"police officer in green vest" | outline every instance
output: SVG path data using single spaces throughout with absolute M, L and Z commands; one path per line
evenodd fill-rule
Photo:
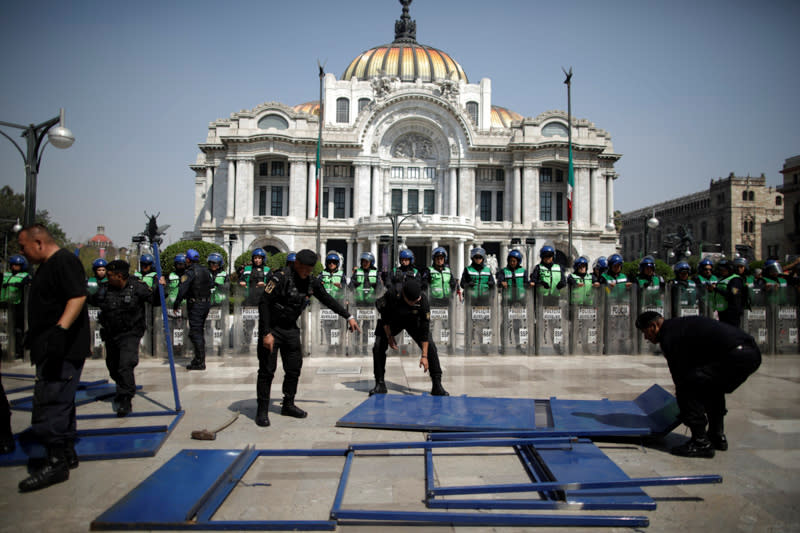
M 600 283 L 594 279 L 593 275 L 588 272 L 588 260 L 585 256 L 581 256 L 575 259 L 573 266 L 573 272 L 569 274 L 567 281 L 570 292 L 570 302 L 572 305 L 587 306 L 594 306 L 594 288 L 599 287 Z
M 663 307 L 663 299 L 662 294 L 664 286 L 664 280 L 655 273 L 655 261 L 653 257 L 648 255 L 640 260 L 639 273 L 636 278 L 637 287 L 639 292 L 640 309 L 651 307 Z
M 525 295 L 529 284 L 527 271 L 522 266 L 522 255 L 516 248 L 509 251 L 507 258 L 507 265 L 502 269 L 498 271 L 497 278 L 497 283 L 502 289 L 505 302 L 509 304 L 525 301 Z
M 175 255 L 173 264 L 174 268 L 173 272 L 170 272 L 167 279 L 167 296 L 166 300 L 168 305 L 171 307 L 174 303 L 178 293 L 181 277 L 184 273 L 186 269 L 186 256 L 183 252 Z
M 211 293 L 211 306 L 221 306 L 227 301 L 229 292 L 229 280 L 227 272 L 224 269 L 224 259 L 220 253 L 214 252 L 208 255 L 207 262 L 208 268 L 213 278 Z
M 720 275 L 720 279 L 713 288 L 713 300 L 715 309 L 718 313 L 719 319 L 721 321 L 737 327 L 741 327 L 741 319 L 744 309 L 744 298 L 746 295 L 746 291 L 743 280 L 733 272 L 733 267 L 728 260 L 722 259 L 717 264 L 718 271 Z
M 713 310 L 713 286 L 719 280 L 713 273 L 713 269 L 714 265 L 712 260 L 707 257 L 701 260 L 698 265 L 698 274 L 693 278 L 697 286 L 699 295 L 700 307 L 705 315 L 710 315 Z
M 787 282 L 783 276 L 783 271 L 779 262 L 774 259 L 768 259 L 765 263 L 762 271 L 764 288 L 768 303 L 772 304 L 783 305 L 787 303 Z
M 251 265 L 246 266 L 243 271 L 239 284 L 243 287 L 247 287 L 247 294 L 245 301 L 245 306 L 257 306 L 260 300 L 261 294 L 266 284 L 267 273 L 271 270 L 265 266 L 266 256 L 266 252 L 261 248 L 256 248 L 251 255 Z
M 566 285 L 566 278 L 560 265 L 554 262 L 555 252 L 553 246 L 545 245 L 540 249 L 540 263 L 535 266 L 530 277 L 531 284 L 536 288 L 536 294 L 538 298 L 542 298 L 547 305 L 556 305 L 559 298 L 560 292 Z
M 2 284 L 2 301 L 7 302 L 9 309 L 9 313 L 13 318 L 14 322 L 15 354 L 15 358 L 22 359 L 24 355 L 23 341 L 25 312 L 25 303 L 24 293 L 25 289 L 31 282 L 31 278 L 27 270 L 29 264 L 23 255 L 17 254 L 8 259 L 9 272 L 4 273 Z
M 344 288 L 347 284 L 347 280 L 342 270 L 339 269 L 341 261 L 339 254 L 335 252 L 331 252 L 326 256 L 325 263 L 325 268 L 320 274 L 319 278 L 323 286 L 328 294 L 338 301 L 344 299 L 345 292 Z
M 421 276 L 422 287 L 424 291 L 428 291 L 430 296 L 430 303 L 434 306 L 447 306 L 452 296 L 457 291 L 457 284 L 447 263 L 448 255 L 446 250 L 442 247 L 436 247 L 432 253 L 432 265 L 427 269 L 422 271 Z
M 89 295 L 93 295 L 97 293 L 100 288 L 106 288 L 108 283 L 107 270 L 107 261 L 103 258 L 98 258 L 92 262 L 92 268 L 94 275 L 87 280 L 87 288 Z
M 465 290 L 470 298 L 472 306 L 479 305 L 488 305 L 490 298 L 490 291 L 495 285 L 495 281 L 489 266 L 485 264 L 486 251 L 481 247 L 476 247 L 470 250 L 471 263 L 463 270 L 460 282 L 461 288 Z
M 622 256 L 618 254 L 612 254 L 608 259 L 609 270 L 602 274 L 600 283 L 606 286 L 611 300 L 616 301 L 621 301 L 627 299 L 628 290 L 632 284 L 627 277 L 622 271 L 622 267 L 624 262 Z
M 140 270 L 134 276 L 144 282 L 149 288 L 153 288 L 156 280 L 157 274 L 154 264 L 155 260 L 152 254 L 143 254 L 140 258 Z
M 601 283 L 602 274 L 608 270 L 608 262 L 606 256 L 600 256 L 594 261 L 592 269 L 593 281 L 599 284 Z
M 387 290 L 391 288 L 395 293 L 399 293 L 407 279 L 414 279 L 421 282 L 421 274 L 415 266 L 415 257 L 413 252 L 409 249 L 402 249 L 399 254 L 399 266 L 394 268 L 391 273 L 386 284 Z
M 360 256 L 360 266 L 354 269 L 350 282 L 350 286 L 354 293 L 354 297 L 356 305 L 363 306 L 372 304 L 376 301 L 379 284 L 379 278 L 377 269 L 375 266 L 375 259 L 373 254 L 369 252 L 363 252 Z
M 691 316 L 696 316 L 698 313 L 698 292 L 696 284 L 694 280 L 690 279 L 691 269 L 689 263 L 682 261 L 673 266 L 673 270 L 676 277 L 671 282 L 671 291 L 672 317 Z

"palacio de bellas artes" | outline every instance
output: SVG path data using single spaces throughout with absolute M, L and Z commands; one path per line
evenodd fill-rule
M 418 42 L 416 22 L 410 18 L 408 2 L 404 2 L 401 18 L 395 22 L 394 40 L 357 54 L 338 78 L 332 73 L 323 73 L 320 90 L 323 102 L 268 102 L 211 122 L 197 158 L 190 167 L 195 173 L 195 236 L 225 246 L 234 234 L 233 257 L 261 246 L 268 254 L 315 247 L 317 237 L 316 198 L 317 142 L 321 132 L 321 253 L 336 251 L 344 257 L 342 267 L 349 272 L 362 252 L 373 252 L 380 270 L 386 270 L 391 259 L 392 213 L 419 213 L 401 226 L 402 245 L 414 251 L 417 265 L 429 264 L 432 248 L 445 247 L 452 270 L 460 273 L 472 247 L 480 245 L 501 264 L 511 248 L 519 248 L 531 265 L 543 245 L 553 245 L 560 263 L 583 254 L 593 258 L 614 253 L 617 235 L 612 224 L 615 162 L 622 156 L 614 151 L 610 134 L 582 117 L 572 117 L 574 190 L 572 251 L 568 243 L 568 113 L 548 110 L 530 118 L 493 103 L 491 78 L 473 81 L 450 53 Z

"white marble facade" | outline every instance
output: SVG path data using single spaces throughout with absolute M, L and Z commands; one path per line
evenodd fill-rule
M 572 134 L 575 183 L 572 254 L 567 249 L 567 178 L 568 160 L 567 113 L 551 110 L 529 119 L 492 103 L 491 79 L 470 84 L 460 67 L 448 54 L 416 43 L 415 35 L 397 35 L 394 43 L 371 49 L 358 56 L 340 79 L 329 73 L 324 76 L 324 108 L 322 143 L 323 218 L 320 225 L 322 254 L 330 247 L 345 255 L 348 274 L 362 251 L 372 251 L 384 268 L 388 257 L 387 237 L 393 234 L 388 212 L 421 212 L 401 223 L 398 233 L 417 256 L 417 264 L 427 263 L 435 246 L 448 248 L 451 266 L 457 273 L 465 266 L 471 246 L 482 245 L 503 264 L 510 247 L 520 248 L 535 264 L 540 246 L 552 244 L 567 257 L 609 255 L 616 250 L 617 234 L 609 224 L 613 210 L 614 163 L 622 156 L 614 152 L 610 135 L 587 120 L 572 118 Z M 232 257 L 256 247 L 285 251 L 316 247 L 315 181 L 319 102 L 291 106 L 271 101 L 211 123 L 195 163 L 189 166 L 195 173 L 195 232 L 204 239 L 228 247 L 229 234 L 237 235 Z M 437 62 L 413 72 L 405 58 L 418 54 L 411 68 L 420 66 L 419 54 L 442 57 L 451 68 L 444 77 L 436 75 Z M 377 70 L 367 62 L 383 51 L 388 57 L 394 50 L 398 59 L 396 73 L 387 74 L 387 60 Z

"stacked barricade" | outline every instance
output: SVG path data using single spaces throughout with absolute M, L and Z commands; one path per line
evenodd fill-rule
M 603 340 L 604 306 L 600 305 L 604 297 L 604 287 L 592 287 L 591 290 L 572 293 L 570 297 L 569 332 L 569 354 L 599 355 L 603 353 L 604 344 Z
M 12 315 L 6 302 L 0 302 L 0 348 L 7 359 L 13 359 L 14 347 L 14 327 Z
M 94 306 L 88 305 L 88 310 L 90 333 L 90 345 L 92 354 L 91 357 L 95 359 L 105 359 L 105 344 L 101 336 L 101 327 L 99 323 L 100 308 Z
M 259 319 L 256 295 L 249 295 L 246 287 L 237 286 L 232 290 L 233 312 L 233 323 L 231 335 L 234 354 L 255 354 L 258 341 L 258 319 Z

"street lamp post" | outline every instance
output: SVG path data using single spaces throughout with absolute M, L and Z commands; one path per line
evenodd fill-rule
M 31 124 L 27 126 L 18 124 L 0 121 L 0 126 L 10 127 L 23 130 L 22 136 L 26 138 L 27 151 L 23 152 L 19 144 L 4 132 L 0 130 L 0 133 L 14 144 L 23 158 L 25 164 L 26 176 L 25 204 L 23 222 L 26 227 L 35 222 L 36 199 L 37 179 L 42 155 L 47 142 L 60 149 L 67 149 L 73 144 L 75 139 L 71 131 L 64 126 L 64 111 L 62 107 L 59 115 L 37 125 Z M 47 133 L 48 141 L 44 140 Z M 58 123 L 59 127 L 53 127 Z
M 396 267 L 397 263 L 398 234 L 399 226 L 407 219 L 418 214 L 419 213 L 387 213 L 386 216 L 390 219 L 392 226 L 392 247 L 391 264 L 390 269 Z
M 659 226 L 660 222 L 655 216 L 655 209 L 653 211 L 652 217 L 646 221 L 644 232 L 644 251 L 643 255 L 647 255 L 648 253 L 649 242 L 648 237 L 648 230 L 655 230 Z

